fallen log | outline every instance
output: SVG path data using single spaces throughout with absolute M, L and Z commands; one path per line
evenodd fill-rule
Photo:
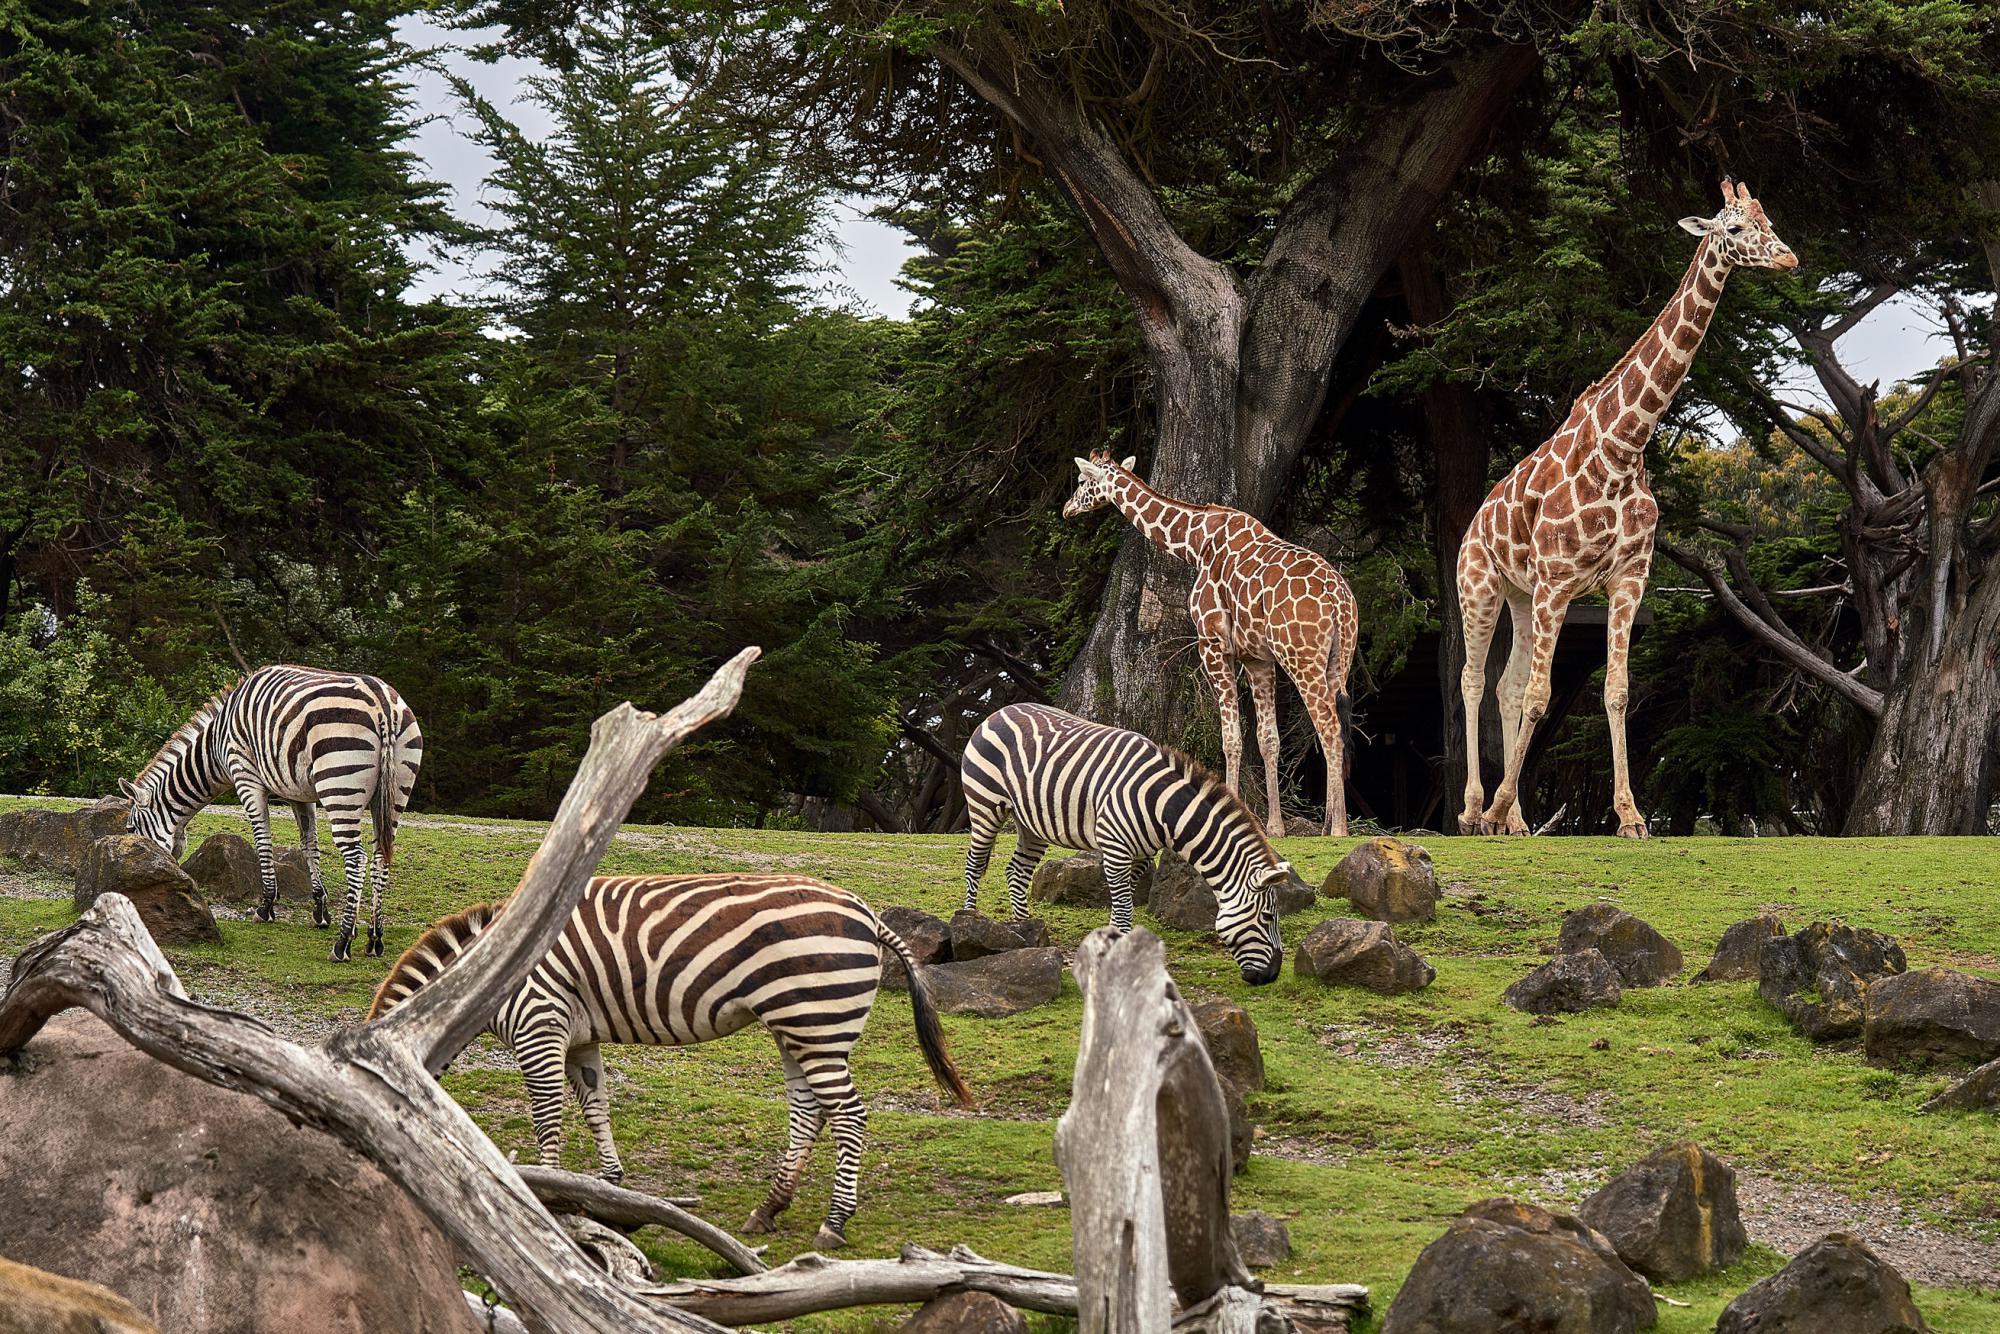
M 610 1226 L 626 1230 L 658 1224 L 701 1244 L 731 1264 L 739 1274 L 754 1275 L 768 1270 L 757 1252 L 722 1229 L 680 1208 L 674 1201 L 615 1185 L 602 1179 L 547 1167 L 518 1165 L 515 1170 L 546 1208 L 556 1214 L 580 1214 Z
M 726 1325 L 758 1324 L 790 1319 L 817 1312 L 867 1305 L 922 1303 L 948 1290 L 984 1291 L 1017 1308 L 1060 1315 L 1076 1314 L 1076 1281 L 1067 1275 L 1027 1269 L 987 1260 L 961 1245 L 944 1255 L 917 1245 L 905 1245 L 897 1259 L 832 1259 L 811 1251 L 780 1267 L 745 1278 L 721 1280 L 682 1279 L 636 1290 Z

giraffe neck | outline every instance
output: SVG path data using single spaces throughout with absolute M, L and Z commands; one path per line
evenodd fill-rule
M 1145 538 L 1168 553 L 1191 562 L 1198 561 L 1200 552 L 1197 544 L 1202 530 L 1202 508 L 1179 501 L 1157 492 L 1134 475 L 1121 469 L 1114 473 L 1111 489 L 1112 502 Z
M 1599 385 L 1587 394 L 1590 432 L 1613 471 L 1639 471 L 1643 466 L 1644 450 L 1656 427 L 1684 381 L 1713 316 L 1731 267 L 1714 238 L 1705 236 L 1677 289 L 1655 321 Z

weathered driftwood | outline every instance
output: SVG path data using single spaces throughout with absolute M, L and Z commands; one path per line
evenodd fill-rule
M 693 697 L 661 717 L 622 704 L 595 723 L 589 750 L 544 841 L 529 864 L 508 911 L 468 952 L 463 962 L 376 1023 L 337 1036 L 316 1050 L 288 1042 L 252 1018 L 190 1002 L 127 899 L 108 894 L 78 922 L 35 943 L 19 956 L 0 1008 L 0 1056 L 25 1046 L 49 1016 L 75 1005 L 92 1010 L 141 1050 L 200 1079 L 259 1097 L 295 1121 L 330 1133 L 381 1166 L 465 1252 L 532 1329 L 553 1331 L 716 1330 L 708 1320 L 645 1300 L 594 1270 L 495 1147 L 431 1076 L 462 1049 L 555 941 L 607 846 L 660 758 L 694 731 L 733 710 L 756 649 L 745 649 Z
M 680 1208 L 676 1201 L 639 1192 L 596 1178 L 558 1169 L 521 1165 L 515 1169 L 545 1207 L 555 1214 L 581 1214 L 609 1226 L 628 1230 L 652 1224 L 663 1226 L 703 1245 L 731 1264 L 740 1274 L 753 1275 L 768 1270 L 756 1251 L 720 1228 Z
M 1070 1276 L 1016 1267 L 984 1259 L 961 1245 L 946 1254 L 907 1244 L 896 1259 L 830 1259 L 815 1252 L 801 1255 L 786 1265 L 744 1278 L 720 1280 L 686 1279 L 644 1287 L 638 1291 L 727 1325 L 759 1324 L 790 1319 L 816 1312 L 866 1305 L 922 1303 L 946 1291 L 984 1291 L 1017 1308 L 1062 1315 L 1075 1314 L 1077 1304 L 1076 1283 Z

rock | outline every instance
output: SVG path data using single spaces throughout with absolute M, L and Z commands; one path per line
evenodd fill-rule
M 1795 1257 L 1783 1270 L 1751 1286 L 1725 1308 L 1716 1326 L 1716 1334 L 1920 1334 L 1929 1328 L 1912 1300 L 1909 1285 L 1897 1271 L 1874 1254 L 1858 1237 L 1836 1232 L 1819 1240 Z
M 1759 963 L 1764 943 L 1770 938 L 1785 935 L 1781 920 L 1773 914 L 1765 913 L 1755 918 L 1737 922 L 1726 929 L 1709 965 L 1694 977 L 1695 982 L 1750 980 L 1759 977 Z
M 92 1015 L 75 1010 L 52 1018 L 0 1081 L 0 1200 L 33 1201 L 33 1208 L 6 1210 L 5 1247 L 10 1259 L 106 1286 L 167 1330 L 234 1334 L 276 1330 L 339 1334 L 476 1334 L 480 1329 L 459 1293 L 457 1251 L 390 1179 L 330 1136 L 292 1123 L 255 1097 L 202 1083 L 139 1052 Z
M 254 846 L 249 840 L 236 834 L 220 833 L 209 836 L 181 866 L 207 900 L 252 909 L 262 900 L 262 883 Z M 302 849 L 294 847 L 274 849 L 274 862 L 280 900 L 309 905 L 313 897 L 310 876 Z
M 1625 1171 L 1586 1200 L 1577 1212 L 1581 1220 L 1605 1236 L 1628 1266 L 1655 1282 L 1680 1282 L 1735 1263 L 1748 1243 L 1738 1209 L 1733 1169 L 1689 1141 L 1661 1149 Z
M 1066 905 L 1109 909 L 1111 905 L 1110 888 L 1103 874 L 1100 854 L 1094 851 L 1081 851 L 1067 858 L 1045 861 L 1036 868 L 1030 890 L 1030 900 Z M 1148 903 L 1154 874 L 1151 862 L 1141 861 L 1133 866 L 1131 877 L 1134 903 Z
M 1935 966 L 1882 978 L 1868 987 L 1865 1000 L 1864 1049 L 1870 1063 L 1893 1065 L 1979 1064 L 2000 1057 L 2000 983 L 1946 968 Z
M 8 811 L 0 815 L 0 854 L 14 859 L 27 869 L 53 871 L 74 875 L 76 867 L 70 836 L 70 812 L 38 809 Z
M 1618 971 L 1623 987 L 1654 987 L 1677 976 L 1684 965 L 1681 951 L 1643 920 L 1609 903 L 1596 902 L 1570 912 L 1563 921 L 1557 947 L 1558 955 L 1595 949 Z
M 1223 1094 L 1229 1119 L 1232 1174 L 1239 1174 L 1245 1170 L 1248 1164 L 1255 1138 L 1255 1124 L 1243 1094 L 1232 1084 L 1226 1081 L 1218 1081 Z
M 1962 1081 L 1924 1103 L 1921 1109 L 1928 1112 L 1943 1110 L 1987 1110 L 2000 1112 L 2000 1060 L 1994 1060 L 1976 1069 Z
M 158 1326 L 146 1318 L 125 1299 L 98 1284 L 68 1278 L 0 1258 L 0 1334 L 160 1334 Z
M 1265 1073 L 1256 1027 L 1243 1007 L 1230 999 L 1215 999 L 1191 1008 L 1211 1060 L 1219 1077 L 1245 1094 L 1263 1090 L 1265 1083 Z
M 940 918 L 912 907 L 890 906 L 877 911 L 877 917 L 907 945 L 920 965 L 931 965 L 949 961 L 952 956 L 950 926 Z M 893 950 L 884 950 L 880 985 L 888 989 L 908 990 L 908 976 L 900 958 Z
M 1039 1191 L 1019 1193 L 1005 1198 L 1003 1204 L 1015 1206 L 1041 1206 L 1060 1205 L 1065 1201 L 1061 1191 Z
M 1321 892 L 1330 898 L 1347 898 L 1359 917 L 1388 922 L 1428 921 L 1434 917 L 1439 891 L 1430 855 L 1422 846 L 1379 835 L 1355 847 L 1329 874 Z
M 1622 1334 L 1654 1327 L 1655 1303 L 1646 1281 L 1627 1267 L 1605 1239 L 1576 1218 L 1503 1197 L 1474 1204 L 1420 1254 L 1381 1325 L 1381 1334 Z
M 124 833 L 130 816 L 130 800 L 121 796 L 106 796 L 68 815 L 74 865 L 80 866 L 84 854 L 97 839 Z
M 897 1328 L 903 1334 L 1026 1334 L 1027 1324 L 1020 1313 L 990 1293 L 971 1291 L 959 1291 L 934 1298 Z
M 1239 1254 L 1246 1265 L 1254 1268 L 1272 1266 L 1291 1259 L 1293 1252 L 1287 1226 L 1282 1220 L 1262 1211 L 1230 1217 L 1230 1232 Z
M 207 904 L 193 882 L 167 854 L 137 835 L 120 834 L 93 842 L 78 873 L 73 903 L 79 913 L 89 908 L 103 893 L 116 892 L 129 898 L 158 944 L 219 943 L 222 937 Z
M 1277 884 L 1274 889 L 1274 900 L 1281 918 L 1312 908 L 1318 903 L 1318 893 L 1302 879 L 1296 883 L 1288 879 Z
M 1866 992 L 1871 982 L 1907 970 L 1905 955 L 1894 939 L 1880 932 L 1818 921 L 1792 935 L 1774 937 L 1765 942 L 1759 956 L 1759 994 L 1784 1014 L 1797 1032 L 1811 1040 L 1829 1040 L 1859 1036 L 1864 1026 Z
M 1535 1015 L 1578 1012 L 1591 1008 L 1618 1004 L 1622 994 L 1621 980 L 1615 967 L 1596 949 L 1586 949 L 1574 953 L 1560 954 L 1507 988 L 1502 999 L 1510 1007 Z
M 1170 849 L 1162 852 L 1154 875 L 1149 910 L 1152 917 L 1161 924 L 1188 931 L 1213 931 L 1218 910 L 1215 893 L 1190 864 Z
M 1319 922 L 1302 938 L 1295 955 L 1295 970 L 1299 975 L 1313 977 L 1325 985 L 1359 986 L 1390 996 L 1421 990 L 1435 979 L 1435 970 L 1416 953 L 1397 939 L 1392 928 L 1383 922 L 1338 918 Z
M 1038 918 L 995 920 L 971 910 L 962 909 L 955 913 L 949 925 L 951 961 L 964 962 L 1011 951 L 1047 947 L 1052 940 L 1047 923 Z
M 1060 950 L 1050 947 L 1017 949 L 968 960 L 956 960 L 928 968 L 924 979 L 935 1006 L 944 1013 L 973 1015 L 986 1018 L 1006 1017 L 1055 1000 L 1062 988 L 1063 963 Z

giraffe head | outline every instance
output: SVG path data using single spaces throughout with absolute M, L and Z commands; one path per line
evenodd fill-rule
M 1093 453 L 1089 458 L 1074 457 L 1080 476 L 1077 488 L 1063 508 L 1063 517 L 1069 519 L 1112 504 L 1112 482 L 1118 471 L 1131 472 L 1135 467 L 1138 459 L 1133 455 L 1114 465 L 1108 452 L 1100 450 Z
M 1722 258 L 1731 266 L 1758 267 L 1785 270 L 1796 269 L 1799 261 L 1790 247 L 1777 237 L 1762 206 L 1747 188 L 1725 177 L 1722 183 L 1724 208 L 1712 218 L 1688 217 L 1681 220 L 1679 225 L 1691 234 L 1715 238 Z

